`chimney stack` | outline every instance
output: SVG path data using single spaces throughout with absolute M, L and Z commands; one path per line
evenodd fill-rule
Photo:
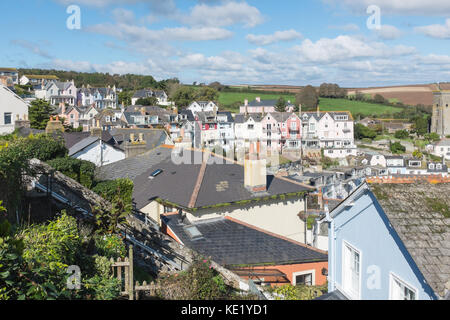
M 259 104 L 261 102 L 261 98 L 260 97 L 256 97 L 256 100 Z
M 244 179 L 245 187 L 251 192 L 267 192 L 267 162 L 266 158 L 261 155 L 261 145 L 259 141 L 257 142 L 250 142 L 250 150 L 249 154 L 245 157 L 244 164 Z

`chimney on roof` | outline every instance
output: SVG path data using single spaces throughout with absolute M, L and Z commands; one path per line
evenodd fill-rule
M 244 104 L 247 108 L 249 102 L 247 98 L 246 100 L 245 98 Z
M 255 101 L 256 100 L 259 104 L 261 102 L 261 98 L 260 97 L 256 97 Z
M 254 142 L 250 142 L 250 150 L 249 154 L 245 157 L 244 164 L 244 180 L 245 188 L 252 192 L 265 192 L 267 189 L 267 162 L 266 158 L 262 156 L 261 151 L 261 143 L 253 141 Z
M 91 136 L 95 136 L 100 138 L 102 137 L 102 133 L 103 131 L 101 127 L 100 126 L 100 121 L 98 120 L 96 120 L 96 126 L 92 127 L 91 130 Z
M 61 122 L 57 116 L 55 120 L 51 115 L 49 122 L 48 121 L 45 131 L 47 135 L 52 134 L 56 132 L 64 132 L 64 128 L 62 123 Z
M 320 117 L 320 107 L 318 104 L 317 109 L 317 116 Z
M 136 141 L 136 134 L 134 133 L 130 133 L 130 139 L 125 144 L 125 150 L 126 158 L 132 157 L 145 153 L 147 150 L 147 143 L 142 132 L 138 134 L 138 138 Z

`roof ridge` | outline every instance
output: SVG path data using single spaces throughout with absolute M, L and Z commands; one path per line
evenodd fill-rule
M 190 208 L 194 208 L 195 204 L 197 200 L 198 196 L 204 177 L 206 171 L 207 165 L 208 160 L 211 154 L 207 152 L 207 156 L 203 158 L 203 162 L 199 172 L 195 186 L 188 206 Z

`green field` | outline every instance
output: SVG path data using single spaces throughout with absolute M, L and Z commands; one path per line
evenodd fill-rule
M 219 98 L 219 103 L 223 106 L 230 111 L 234 110 L 229 110 L 231 105 L 239 101 L 243 106 L 245 99 L 252 101 L 257 97 L 259 97 L 263 100 L 276 100 L 280 98 L 280 97 L 284 97 L 286 101 L 291 101 L 291 103 L 295 103 L 295 95 L 277 94 L 254 93 L 236 92 L 221 92 Z
M 360 113 L 366 116 L 373 115 L 381 115 L 381 114 L 401 112 L 402 108 L 395 107 L 384 105 L 370 103 L 358 101 L 353 101 L 345 99 L 338 99 L 320 98 L 320 110 L 325 111 L 349 111 L 353 114 Z
M 349 111 L 353 114 L 360 113 L 365 116 L 386 114 L 387 113 L 395 113 L 403 110 L 400 108 L 383 105 L 364 102 L 347 100 L 348 99 L 340 99 L 320 98 L 320 111 Z M 239 107 L 231 107 L 234 103 L 239 102 L 243 105 L 245 98 L 252 102 L 257 96 L 264 100 L 277 99 L 282 96 L 287 101 L 291 101 L 291 103 L 296 103 L 295 95 L 283 94 L 284 93 L 276 94 L 256 93 L 234 92 L 221 92 L 219 98 L 219 104 L 226 110 L 233 112 L 239 112 Z

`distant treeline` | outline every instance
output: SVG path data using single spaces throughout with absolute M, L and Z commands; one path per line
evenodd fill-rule
M 69 81 L 74 80 L 77 87 L 81 87 L 83 85 L 89 85 L 93 87 L 99 87 L 116 86 L 117 88 L 121 88 L 125 90 L 136 90 L 148 88 L 167 90 L 169 83 L 179 83 L 180 81 L 176 78 L 159 81 L 156 81 L 153 76 L 147 75 L 140 75 L 130 74 L 120 75 L 116 74 L 112 75 L 108 73 L 90 73 L 70 71 L 39 69 L 19 69 L 20 76 L 25 75 L 55 75 L 62 81 Z

